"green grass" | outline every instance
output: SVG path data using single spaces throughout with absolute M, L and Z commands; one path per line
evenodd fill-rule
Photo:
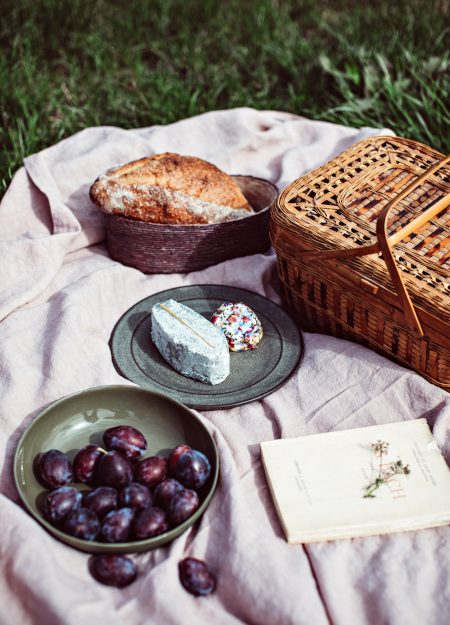
M 359 0 L 227 0 L 0 0 L 0 195 L 24 157 L 90 125 L 109 124 L 127 128 L 167 123 L 208 110 L 241 106 L 285 110 L 315 118 L 352 125 L 388 126 L 400 135 L 413 138 L 447 152 L 449 148 L 450 54 L 448 45 L 450 16 L 448 0 L 373 0 L 367 3 Z

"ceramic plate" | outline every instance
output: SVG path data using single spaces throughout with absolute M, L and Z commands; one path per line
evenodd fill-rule
M 32 515 L 57 538 L 74 547 L 91 553 L 102 552 L 128 553 L 144 551 L 161 546 L 177 537 L 195 522 L 204 512 L 210 501 L 217 483 L 219 466 L 218 452 L 212 437 L 197 416 L 185 406 L 166 396 L 131 386 L 118 385 L 93 388 L 64 398 L 54 403 L 34 419 L 23 435 L 17 447 L 14 462 L 15 482 L 21 498 Z M 72 460 L 78 449 L 90 443 L 102 445 L 102 435 L 105 429 L 125 423 L 135 427 L 144 434 L 148 442 L 148 448 L 144 456 L 160 455 L 167 456 L 171 448 L 180 443 L 185 443 L 205 453 L 211 462 L 212 472 L 208 481 L 199 492 L 201 504 L 198 510 L 182 524 L 159 536 L 145 540 L 123 543 L 109 544 L 85 541 L 66 534 L 49 524 L 41 514 L 43 500 L 47 492 L 35 477 L 35 461 L 39 453 L 54 449 L 62 450 Z M 89 490 L 84 484 L 72 484 L 81 490 Z
M 289 315 L 279 306 L 270 300 L 253 292 L 239 288 L 215 285 L 198 285 L 181 287 L 163 291 L 142 300 L 129 309 L 117 323 L 111 336 L 110 343 L 114 365 L 121 375 L 145 388 L 165 393 L 188 406 L 206 410 L 238 406 L 266 396 L 282 385 L 299 364 L 304 350 L 302 335 Z M 170 298 L 182 303 L 209 319 L 214 311 L 225 301 L 240 301 L 250 306 L 260 319 L 264 330 L 264 336 L 257 349 L 244 352 L 230 353 L 230 374 L 225 381 L 217 385 L 209 385 L 182 375 L 165 362 L 151 340 L 151 310 L 153 305 Z

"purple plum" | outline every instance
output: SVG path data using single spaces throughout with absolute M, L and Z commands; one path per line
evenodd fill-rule
M 175 494 L 173 498 L 172 498 L 168 507 L 167 514 L 170 525 L 174 527 L 182 523 L 194 513 L 199 508 L 199 499 L 198 494 L 194 491 L 185 489 Z
M 130 508 L 122 508 L 108 513 L 103 520 L 100 532 L 101 539 L 109 543 L 126 542 L 134 516 L 134 511 Z
M 79 509 L 72 511 L 65 519 L 63 528 L 65 532 L 75 537 L 90 541 L 95 540 L 100 530 L 100 522 L 97 516 L 93 511 L 86 508 L 79 508 Z
M 130 460 L 136 460 L 142 457 L 143 453 L 147 448 L 147 441 L 143 434 L 137 429 L 127 425 L 121 425 L 110 428 L 105 431 L 103 437 L 104 443 L 107 449 L 118 451 Z
M 103 554 L 92 556 L 89 560 L 89 569 L 92 576 L 99 582 L 106 585 L 113 586 L 121 588 L 133 582 L 137 576 L 137 567 L 131 559 L 123 555 L 111 554 Z
M 89 483 L 93 480 L 97 464 L 101 456 L 105 453 L 102 449 L 95 445 L 87 445 L 79 450 L 75 456 L 73 462 L 73 467 L 74 481 L 84 483 Z
M 161 534 L 167 531 L 169 528 L 165 513 L 162 509 L 155 507 L 151 507 L 139 512 L 136 516 L 133 525 L 134 534 L 137 540 L 141 540 L 153 537 Z
M 67 456 L 62 452 L 53 448 L 39 456 L 38 463 L 39 474 L 43 482 L 50 488 L 56 488 L 63 486 L 72 481 L 73 477 L 72 468 L 71 464 Z
M 132 482 L 121 491 L 119 495 L 119 505 L 122 507 L 128 507 L 137 510 L 144 509 L 152 505 L 152 495 L 148 487 L 142 484 Z
M 163 509 L 164 509 L 166 512 L 172 499 L 176 494 L 185 489 L 176 479 L 169 478 L 159 483 L 154 492 L 154 505 Z
M 205 562 L 194 558 L 186 558 L 179 562 L 179 577 L 183 586 L 187 591 L 196 596 L 203 596 L 212 593 L 216 587 L 216 578 L 210 571 Z
M 95 512 L 101 520 L 107 513 L 118 508 L 118 491 L 112 487 L 106 486 L 101 486 L 90 491 L 85 495 L 84 502 L 85 507 Z
M 207 480 L 211 472 L 211 466 L 207 457 L 201 452 L 197 450 L 190 450 L 182 454 L 178 461 L 175 476 L 178 481 L 182 483 L 185 487 L 197 490 L 203 486 Z
M 165 458 L 158 456 L 153 456 L 141 461 L 137 466 L 135 472 L 135 477 L 136 481 L 147 486 L 151 489 L 154 489 L 159 483 L 165 479 L 167 471 L 167 462 Z
M 56 525 L 63 521 L 68 514 L 81 507 L 82 499 L 82 494 L 74 488 L 69 486 L 62 486 L 48 493 L 48 494 L 44 502 L 43 509 L 44 517 L 53 524 Z
M 112 450 L 102 456 L 99 460 L 95 477 L 97 482 L 102 485 L 120 489 L 128 485 L 133 480 L 133 470 L 129 460 L 116 451 Z
M 187 451 L 191 450 L 190 446 L 186 444 L 180 444 L 173 448 L 167 460 L 167 475 L 174 477 L 176 473 L 176 470 L 179 458 Z

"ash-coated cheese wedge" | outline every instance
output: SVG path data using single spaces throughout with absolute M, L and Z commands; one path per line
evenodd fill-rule
M 201 315 L 188 307 L 170 299 L 164 302 L 155 304 L 152 309 L 152 327 L 151 334 L 153 342 L 164 359 L 181 374 L 214 385 L 223 382 L 230 372 L 230 359 L 227 341 L 219 329 Z

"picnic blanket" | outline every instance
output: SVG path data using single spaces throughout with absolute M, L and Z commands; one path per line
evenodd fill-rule
M 148 624 L 359 625 L 444 625 L 450 603 L 449 527 L 358 539 L 295 546 L 286 544 L 272 502 L 262 468 L 259 447 L 261 441 L 425 417 L 448 461 L 450 454 L 450 396 L 413 373 L 360 346 L 324 335 L 305 333 L 306 353 L 302 364 L 284 386 L 262 400 L 233 409 L 203 412 L 202 418 L 217 442 L 221 461 L 220 483 L 210 506 L 198 525 L 165 547 L 133 557 L 141 572 L 136 582 L 121 590 L 95 583 L 87 569 L 88 556 L 55 540 L 22 507 L 13 481 L 12 460 L 21 433 L 44 407 L 65 395 L 91 387 L 126 382 L 112 365 L 108 341 L 115 322 L 131 305 L 145 297 L 171 287 L 207 283 L 249 288 L 279 303 L 275 252 L 239 258 L 191 274 L 147 275 L 111 260 L 104 244 L 104 217 L 89 200 L 88 189 L 97 175 L 113 165 L 158 152 L 171 151 L 205 158 L 229 173 L 249 174 L 271 180 L 281 189 L 302 174 L 328 160 L 353 143 L 372 134 L 391 134 L 388 130 L 354 129 L 306 119 L 288 113 L 241 108 L 208 113 L 169 125 L 130 130 L 113 127 L 88 128 L 26 159 L 0 204 L 0 531 L 0 623 L 11 625 L 132 625 Z M 178 580 L 177 562 L 188 555 L 206 560 L 219 579 L 216 594 L 196 599 L 184 590 Z

